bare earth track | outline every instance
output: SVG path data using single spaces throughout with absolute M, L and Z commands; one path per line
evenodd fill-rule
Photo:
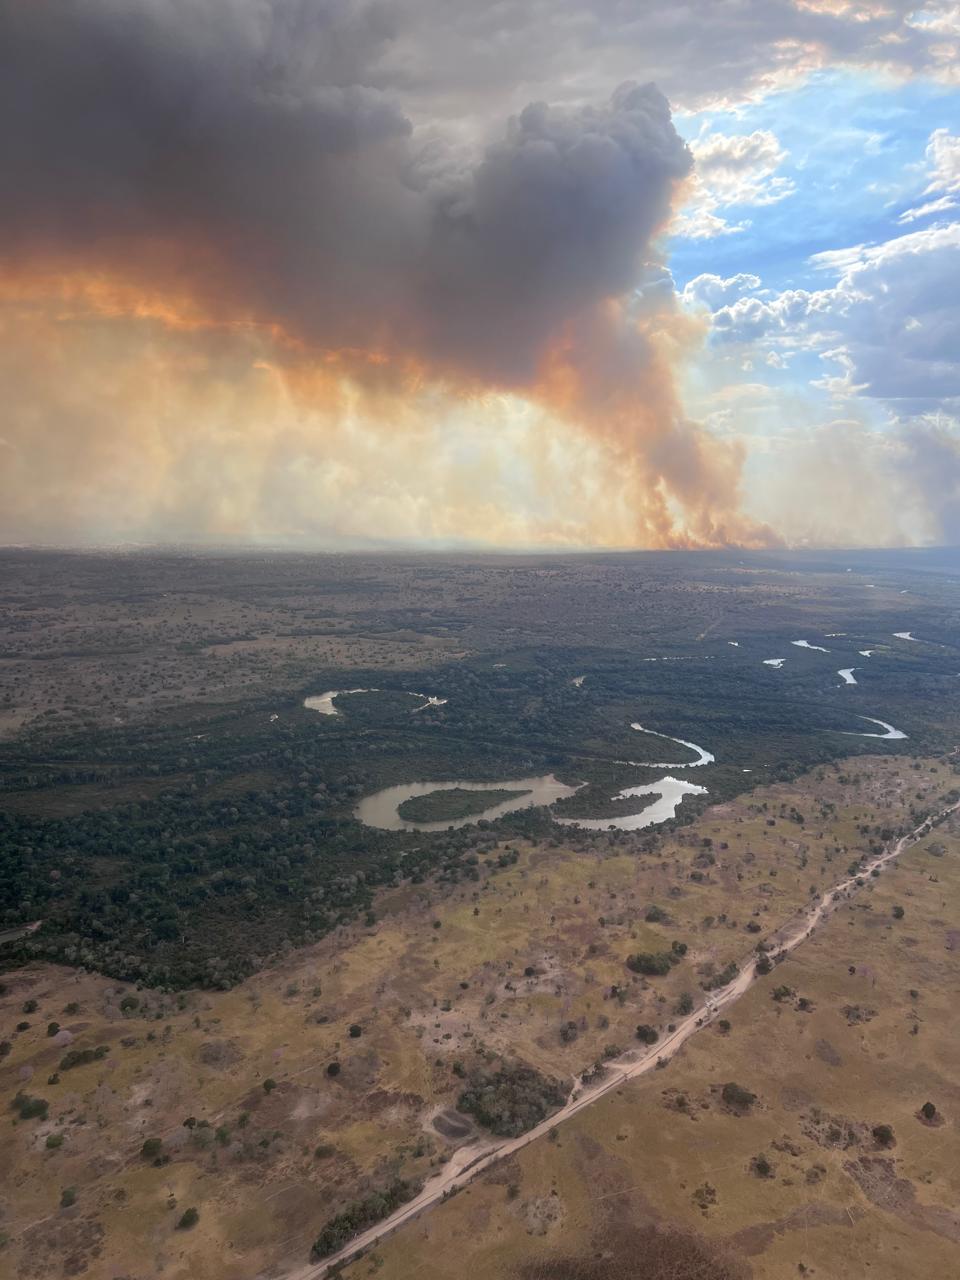
M 481 1140 L 459 1148 L 417 1196 L 388 1217 L 355 1237 L 346 1247 L 322 1261 L 289 1273 L 287 1280 L 320 1280 L 336 1267 L 345 1264 L 441 1202 L 495 1164 L 511 1156 L 626 1083 L 666 1063 L 691 1037 L 711 1023 L 719 1012 L 735 1004 L 758 978 L 755 951 L 742 961 L 737 978 L 710 996 L 705 1004 L 684 1018 L 667 1037 L 649 1049 L 632 1049 L 609 1064 L 602 1079 L 589 1087 L 576 1080 L 566 1105 L 536 1127 L 509 1141 Z M 888 849 L 865 863 L 858 875 L 846 877 L 821 894 L 796 922 L 768 936 L 767 948 L 772 954 L 785 955 L 799 947 L 831 913 L 835 902 L 849 899 L 874 871 L 881 871 L 900 856 L 908 846 L 923 838 L 940 822 L 960 808 L 960 801 L 932 814 Z

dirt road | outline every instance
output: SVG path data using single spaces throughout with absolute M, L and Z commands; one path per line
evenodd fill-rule
M 601 1080 L 586 1087 L 581 1080 L 576 1081 L 566 1105 L 533 1129 L 514 1139 L 483 1139 L 456 1150 L 443 1168 L 425 1184 L 420 1194 L 385 1219 L 353 1238 L 342 1250 L 317 1263 L 313 1263 L 288 1274 L 285 1280 L 319 1280 L 338 1264 L 344 1264 L 452 1194 L 496 1162 L 514 1154 L 624 1084 L 665 1063 L 689 1039 L 740 998 L 757 979 L 755 951 L 741 961 L 738 977 L 716 992 L 653 1047 L 632 1049 L 608 1064 Z M 862 871 L 833 885 L 792 921 L 766 939 L 770 952 L 788 954 L 807 939 L 838 903 L 847 899 L 858 888 L 857 881 L 867 881 L 874 870 L 881 870 L 897 858 L 907 846 L 922 838 L 939 822 L 960 807 L 960 801 L 925 819 L 916 829 L 899 839 L 890 849 L 865 863 Z

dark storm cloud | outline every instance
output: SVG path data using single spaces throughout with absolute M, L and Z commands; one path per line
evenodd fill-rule
M 394 38 L 397 11 L 380 6 L 227 0 L 125 4 L 104 0 L 47 4 L 8 0 L 0 11 L 0 168 L 5 188 L 0 223 L 6 261 L 112 272 L 146 286 L 174 282 L 218 316 L 274 322 L 312 343 L 380 348 L 507 383 L 530 378 L 545 346 L 565 323 L 602 299 L 628 291 L 651 234 L 668 213 L 673 184 L 690 170 L 690 155 L 672 125 L 666 100 L 652 87 L 621 86 L 603 106 L 560 111 L 534 103 L 509 122 L 500 139 L 485 146 L 456 146 L 435 133 L 420 137 L 392 97 L 362 81 Z

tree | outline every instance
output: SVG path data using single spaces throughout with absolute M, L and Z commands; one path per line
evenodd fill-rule
M 146 1159 L 153 1159 L 160 1155 L 162 1147 L 162 1140 L 156 1137 L 152 1137 L 145 1140 L 141 1148 L 141 1156 Z
M 656 1029 L 648 1024 L 641 1024 L 637 1026 L 636 1033 L 637 1038 L 647 1045 L 651 1045 L 657 1042 L 659 1035 Z
M 349 1034 L 351 1038 L 359 1038 L 362 1034 L 362 1027 L 358 1024 L 354 1023 L 349 1028 Z
M 634 972 L 650 976 L 662 976 L 670 972 L 673 962 L 670 953 L 645 953 L 641 952 L 628 956 L 626 961 L 627 967 Z
M 334 1061 L 329 1064 L 326 1070 L 328 1076 L 332 1078 L 337 1076 L 340 1074 L 341 1068 L 339 1062 Z
M 198 1210 L 194 1207 L 190 1207 L 182 1215 L 177 1224 L 177 1229 L 184 1230 L 190 1229 L 195 1226 L 199 1219 L 199 1215 Z
M 872 1136 L 879 1146 L 886 1148 L 891 1146 L 894 1141 L 894 1133 L 892 1127 L 887 1124 L 879 1124 L 872 1129 Z
M 921 1108 L 921 1113 L 924 1119 L 928 1121 L 933 1120 L 937 1114 L 937 1110 L 935 1106 L 931 1101 L 926 1101 Z
M 756 1100 L 756 1095 L 735 1082 L 727 1082 L 722 1089 L 722 1101 L 729 1106 L 745 1109 L 750 1107 Z
M 268 1078 L 263 1081 L 263 1088 L 265 1093 L 270 1094 L 277 1086 L 277 1082 L 272 1078 Z
M 693 1008 L 693 998 L 690 992 L 683 992 L 679 999 L 676 1008 L 676 1012 L 681 1015 L 686 1015 L 692 1012 Z

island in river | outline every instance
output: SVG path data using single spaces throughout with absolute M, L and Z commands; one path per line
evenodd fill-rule
M 452 822 L 468 818 L 489 808 L 528 795 L 528 790 L 497 789 L 480 792 L 459 787 L 448 789 L 438 789 L 424 795 L 415 795 L 403 801 L 398 807 L 397 811 L 400 817 L 411 822 L 439 822 L 448 820 Z

